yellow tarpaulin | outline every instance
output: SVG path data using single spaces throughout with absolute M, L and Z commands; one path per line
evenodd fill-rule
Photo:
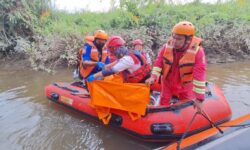
M 117 78 L 115 81 L 111 79 L 111 80 L 94 81 L 94 82 L 88 84 L 89 89 L 91 98 L 90 105 L 97 109 L 96 110 L 100 119 L 105 123 L 103 124 L 108 124 L 109 121 L 111 117 L 110 110 L 111 108 L 114 109 L 122 110 L 128 112 L 128 113 L 132 120 L 135 120 L 145 114 L 146 108 L 150 98 L 150 90 L 148 86 L 144 84 L 138 83 L 122 83 L 121 80 L 117 80 Z

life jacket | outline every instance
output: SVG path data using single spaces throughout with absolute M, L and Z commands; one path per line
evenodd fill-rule
M 146 60 L 147 58 L 146 53 L 142 52 L 140 52 L 143 58 L 144 57 Z
M 194 36 L 189 46 L 184 55 L 180 60 L 179 62 L 179 66 L 180 76 L 182 84 L 186 84 L 187 83 L 192 82 L 193 78 L 193 67 L 195 63 L 195 57 L 200 48 L 200 45 L 202 41 L 202 39 Z M 166 79 L 169 72 L 172 66 L 173 62 L 173 41 L 171 38 L 167 43 L 165 47 L 165 50 L 163 56 L 163 62 L 164 60 L 163 67 L 163 79 Z
M 141 52 L 142 56 L 144 57 L 149 68 L 151 69 L 151 64 L 148 62 L 147 57 L 147 53 L 143 52 Z
M 125 72 L 124 78 L 125 82 L 134 83 L 139 83 L 144 82 L 144 81 L 148 76 L 149 78 L 150 72 L 150 65 L 148 65 L 145 57 L 133 54 L 128 55 L 131 56 L 134 62 L 134 64 L 139 64 L 139 62 L 141 66 L 137 70 L 132 73 L 128 73 L 128 71 Z
M 102 55 L 100 59 L 99 56 L 98 50 L 94 44 L 93 41 L 88 41 L 85 43 L 87 43 L 92 47 L 91 50 L 90 56 L 90 60 L 93 61 L 97 62 L 100 61 L 104 63 L 105 63 L 106 60 L 108 56 L 107 48 L 106 50 L 105 46 L 102 50 Z M 80 71 L 80 75 L 84 78 L 88 77 L 93 70 L 96 66 L 84 66 L 82 62 L 83 62 L 82 58 L 82 54 L 83 48 L 80 48 L 79 53 L 80 60 L 79 65 Z

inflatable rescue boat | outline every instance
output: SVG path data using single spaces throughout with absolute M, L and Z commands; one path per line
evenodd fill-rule
M 147 106 L 145 115 L 138 119 L 134 121 L 129 117 L 128 113 L 121 110 L 111 109 L 112 116 L 108 124 L 108 125 L 118 129 L 123 132 L 144 141 L 154 141 L 156 142 L 175 141 L 181 138 L 184 133 L 188 136 L 195 134 L 212 127 L 211 122 L 217 125 L 225 122 L 231 120 L 231 111 L 230 107 L 221 90 L 217 86 L 212 83 L 207 83 L 206 90 L 206 98 L 203 104 L 204 108 L 207 118 L 202 115 L 198 115 L 194 116 L 198 111 L 193 107 L 193 101 L 179 101 L 174 104 L 170 106 L 157 106 L 149 105 Z M 100 121 L 96 112 L 94 108 L 89 105 L 90 101 L 90 96 L 86 93 L 88 93 L 87 89 L 82 87 L 75 83 L 63 83 L 54 83 L 45 87 L 45 93 L 48 98 L 52 101 L 63 105 L 71 108 L 98 121 Z M 193 121 L 189 128 L 189 125 L 191 120 Z

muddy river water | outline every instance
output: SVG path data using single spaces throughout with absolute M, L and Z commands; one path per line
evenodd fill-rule
M 76 150 L 80 149 L 123 150 L 153 149 L 161 145 L 160 144 L 140 142 L 132 138 L 117 132 L 110 128 L 91 121 L 85 117 L 73 111 L 53 103 L 48 100 L 44 95 L 44 86 L 53 82 L 60 81 L 67 81 L 72 82 L 72 70 L 68 69 L 57 71 L 56 75 L 51 75 L 44 72 L 38 72 L 15 69 L 0 68 L 0 149 L 4 150 L 5 149 L 11 150 L 28 149 L 32 150 L 37 149 L 45 149 Z M 236 63 L 209 65 L 207 76 L 208 81 L 214 82 L 221 87 L 225 95 L 228 100 L 233 112 L 233 118 L 235 118 L 250 112 L 250 61 Z

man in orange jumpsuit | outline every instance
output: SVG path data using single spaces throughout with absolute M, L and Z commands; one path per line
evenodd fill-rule
M 171 100 L 172 96 L 176 96 L 181 100 L 194 100 L 194 106 L 198 107 L 199 112 L 202 108 L 202 102 L 205 98 L 205 87 L 206 67 L 206 63 L 204 50 L 201 46 L 202 39 L 195 36 L 195 28 L 191 22 L 186 21 L 182 21 L 175 25 L 172 30 L 172 35 L 169 39 L 167 43 L 161 48 L 155 61 L 154 66 L 151 73 L 151 77 L 145 81 L 147 84 L 151 84 L 155 82 L 158 76 L 162 73 L 161 84 L 161 98 L 160 105 L 169 105 Z

